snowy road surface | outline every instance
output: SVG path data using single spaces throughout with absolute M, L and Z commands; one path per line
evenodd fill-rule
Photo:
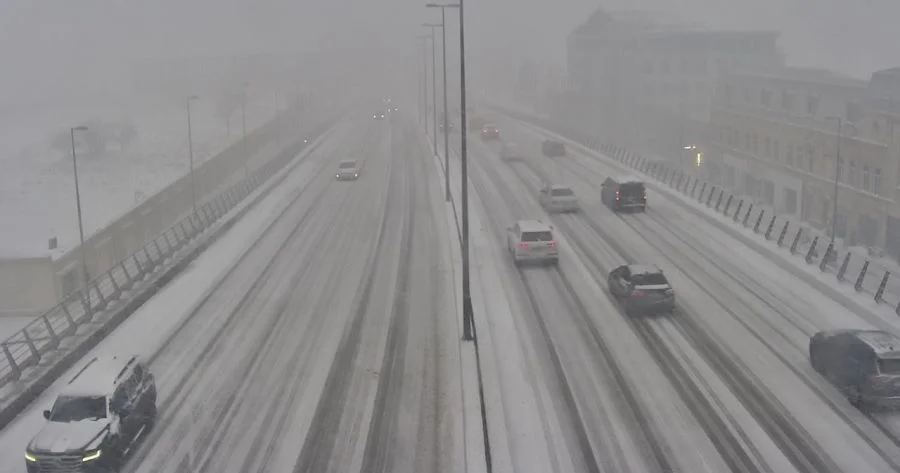
M 876 327 L 900 333 L 900 324 L 866 314 L 856 315 L 761 257 L 749 262 L 732 249 L 744 246 L 690 212 L 650 192 L 648 213 L 616 216 L 600 203 L 599 185 L 607 175 L 620 173 L 596 159 L 570 149 L 567 157 L 548 159 L 540 154 L 542 134 L 515 121 L 498 119 L 504 139 L 519 143 L 527 157 L 521 162 L 504 163 L 498 156 L 499 145 L 483 143 L 475 134 L 469 144 L 473 207 L 473 253 L 479 285 L 493 288 L 485 305 L 510 307 L 506 314 L 494 310 L 477 322 L 482 349 L 496 351 L 492 366 L 482 366 L 503 381 L 485 387 L 494 451 L 495 471 L 674 471 L 883 472 L 900 470 L 900 444 L 897 417 L 889 413 L 865 415 L 856 410 L 810 368 L 806 353 L 809 336 L 817 330 L 838 327 Z M 605 287 L 608 271 L 632 261 L 662 266 L 676 290 L 679 306 L 673 315 L 642 319 L 626 317 Z M 555 225 L 561 247 L 560 268 L 514 268 L 506 252 L 505 228 L 519 219 L 541 219 Z M 584 208 L 579 214 L 547 215 L 538 204 L 538 190 L 543 182 L 572 185 Z M 514 408 L 527 405 L 529 413 Z
M 160 419 L 123 470 L 128 472 L 361 471 L 461 471 L 450 406 L 459 395 L 455 317 L 443 308 L 452 305 L 452 269 L 439 232 L 448 233 L 440 191 L 428 154 L 418 149 L 412 124 L 377 122 L 360 118 L 347 121 L 286 182 L 292 189 L 273 197 L 285 205 L 284 214 L 254 242 L 244 238 L 248 251 L 203 302 L 151 330 L 153 320 L 177 301 L 135 315 L 97 350 L 143 349 L 158 380 Z M 25 442 L 41 427 L 40 411 L 53 400 L 50 392 L 0 434 L 4 458 L 1 471 L 22 471 Z M 333 174 L 340 159 L 358 158 L 363 166 L 359 181 L 336 182 Z M 180 290 L 190 272 L 168 290 Z M 199 260 L 193 265 L 216 264 L 216 260 Z

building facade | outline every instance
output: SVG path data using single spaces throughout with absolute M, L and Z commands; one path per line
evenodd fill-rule
M 732 70 L 771 69 L 783 65 L 783 56 L 777 46 L 778 34 L 770 32 L 742 32 L 702 30 L 692 26 L 668 24 L 663 21 L 664 16 L 631 12 L 612 13 L 599 10 L 570 34 L 567 41 L 568 94 L 574 102 L 567 108 L 579 108 L 571 115 L 579 121 L 593 124 L 612 141 L 627 145 L 651 145 L 662 152 L 682 149 L 683 145 L 703 142 L 706 138 L 714 94 L 720 77 Z
M 896 256 L 900 255 L 900 225 L 896 210 L 897 185 L 900 180 L 899 152 L 894 123 L 898 120 L 897 110 L 891 108 L 894 87 L 889 74 L 878 73 L 868 82 L 839 77 L 826 71 L 786 68 L 772 73 L 733 73 L 723 76 L 713 100 L 710 140 L 706 168 L 712 182 L 743 193 L 773 208 L 780 214 L 792 215 L 828 233 L 833 226 L 836 236 L 849 245 L 884 248 Z M 837 191 L 837 213 L 834 212 L 835 187 Z

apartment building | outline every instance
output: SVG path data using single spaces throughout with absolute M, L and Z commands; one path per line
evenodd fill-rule
M 653 143 L 661 150 L 679 150 L 683 144 L 703 142 L 708 129 L 713 97 L 720 77 L 728 71 L 780 67 L 784 60 L 777 44 L 778 34 L 771 32 L 722 31 L 705 30 L 693 25 L 666 23 L 666 15 L 649 12 L 609 12 L 600 9 L 569 35 L 567 46 L 568 93 L 573 117 L 596 126 L 612 140 L 626 145 L 634 143 Z
M 897 208 L 900 148 L 894 124 L 899 120 L 900 86 L 900 70 L 875 72 L 870 81 L 854 80 L 820 70 L 785 68 L 769 73 L 730 73 L 723 77 L 714 97 L 711 118 L 711 142 L 706 154 L 706 170 L 713 182 L 742 192 L 774 208 L 779 213 L 793 215 L 825 231 L 834 226 L 836 236 L 847 244 L 883 248 L 895 256 L 900 256 L 900 220 Z M 838 184 L 836 217 L 834 210 L 835 176 Z

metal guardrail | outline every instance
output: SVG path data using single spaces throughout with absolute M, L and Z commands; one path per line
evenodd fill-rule
M 135 294 L 155 283 L 150 276 L 177 260 L 178 253 L 185 249 L 201 235 L 260 186 L 284 167 L 307 144 L 302 144 L 299 150 L 292 146 L 280 155 L 262 165 L 256 172 L 227 188 L 217 196 L 198 207 L 197 211 L 180 220 L 135 253 L 116 264 L 111 270 L 89 282 L 86 287 L 77 290 L 15 334 L 0 343 L 3 352 L 0 358 L 0 390 L 20 379 L 26 369 L 35 366 L 65 344 L 66 340 L 79 335 L 79 329 L 86 326 L 102 324 L 120 306 Z
M 833 247 L 828 240 L 820 237 L 803 225 L 786 217 L 777 215 L 770 209 L 762 208 L 752 200 L 680 170 L 674 164 L 664 161 L 652 160 L 613 144 L 603 142 L 587 133 L 569 128 L 551 120 L 496 106 L 506 114 L 571 139 L 589 148 L 602 153 L 637 171 L 646 175 L 730 218 L 736 224 L 749 229 L 781 248 L 788 248 L 791 254 L 801 258 L 809 265 L 815 265 L 824 273 L 833 273 L 841 283 L 852 284 L 857 292 L 869 294 L 877 303 L 891 305 L 900 317 L 900 279 L 879 263 L 846 250 Z

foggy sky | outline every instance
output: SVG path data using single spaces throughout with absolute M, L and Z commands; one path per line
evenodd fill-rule
M 412 36 L 425 32 L 418 24 L 440 18 L 437 10 L 426 11 L 423 0 L 89 0 L 0 0 L 0 60 L 4 74 L 0 100 L 11 91 L 20 96 L 30 91 L 58 90 L 62 94 L 105 90 L 116 79 L 111 70 L 129 60 L 145 57 L 240 54 L 250 52 L 329 52 L 336 61 L 370 60 L 383 54 L 387 63 L 414 50 Z M 681 18 L 719 29 L 774 29 L 783 31 L 782 45 L 791 63 L 825 67 L 866 79 L 874 69 L 900 65 L 900 31 L 893 25 L 900 14 L 900 3 L 895 0 L 653 0 L 605 0 L 602 5 L 608 8 L 630 8 L 669 9 Z M 468 0 L 466 7 L 468 51 L 473 56 L 511 62 L 527 59 L 563 66 L 565 36 L 601 4 L 591 0 Z M 456 45 L 455 20 L 447 30 Z

